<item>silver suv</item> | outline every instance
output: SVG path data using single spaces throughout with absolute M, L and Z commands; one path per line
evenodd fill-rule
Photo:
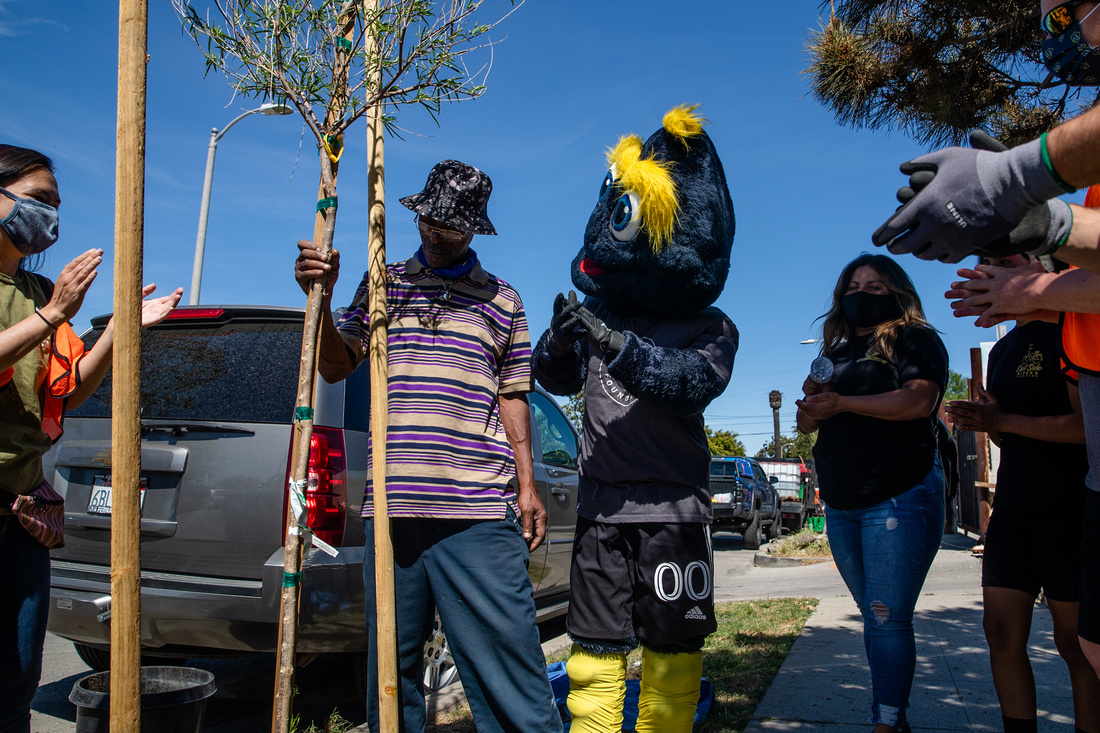
M 143 333 L 141 409 L 141 643 L 145 655 L 194 658 L 276 650 L 290 448 L 304 310 L 295 308 L 252 306 L 198 306 L 177 308 L 165 322 Z M 317 379 L 308 520 L 318 536 L 340 550 L 335 558 L 313 548 L 305 557 L 298 646 L 301 655 L 350 651 L 366 658 L 362 569 L 364 538 L 360 512 L 367 475 L 369 416 L 369 376 L 366 363 L 346 380 L 333 385 Z M 111 384 L 109 376 L 93 397 L 66 416 L 64 437 L 46 457 L 46 472 L 66 501 L 66 546 L 52 553 L 50 632 L 74 642 L 79 656 L 94 669 L 108 669 L 110 636 Z M 546 543 L 532 554 L 529 569 L 540 622 L 566 612 L 575 516 L 578 440 L 575 430 L 552 397 L 540 390 L 529 395 L 536 481 L 550 518 Z M 96 317 L 83 339 L 90 345 L 98 338 L 109 317 Z M 436 674 L 446 661 L 437 638 L 428 651 Z

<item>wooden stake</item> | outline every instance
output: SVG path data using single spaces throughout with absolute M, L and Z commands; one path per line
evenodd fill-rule
M 300 535 L 288 531 L 297 527 L 297 519 L 288 500 L 286 523 L 288 533 L 285 538 L 283 583 L 277 657 L 277 674 L 272 722 L 272 733 L 289 733 L 293 703 L 293 681 L 296 658 L 297 629 L 303 554 L 309 547 L 303 547 Z M 293 468 L 292 478 L 296 483 L 306 481 L 313 424 L 313 402 L 321 315 L 322 279 L 313 281 L 308 295 L 301 353 L 291 464 Z M 349 67 L 347 50 L 339 49 L 333 74 L 333 100 L 325 121 L 325 128 L 330 129 L 341 117 L 346 101 Z M 319 242 L 326 259 L 331 253 L 337 211 L 335 206 L 324 208 L 320 206 L 315 218 L 314 243 Z M 318 200 L 336 198 L 338 165 L 323 149 L 320 153 L 321 177 L 318 193 Z M 356 14 L 352 8 L 346 15 L 342 35 L 351 44 Z
M 975 484 L 978 489 L 978 503 L 979 535 L 984 535 L 988 526 L 991 509 L 990 484 L 990 463 L 988 434 L 984 432 L 975 432 L 975 442 L 977 458 L 976 463 L 976 480 Z M 971 378 L 968 384 L 969 388 L 969 399 L 976 402 L 979 398 L 978 387 L 984 387 L 984 374 L 981 349 L 976 347 L 970 349 L 971 365 Z
M 136 731 L 140 729 L 140 327 L 141 309 L 147 41 L 147 0 L 119 0 L 118 107 L 116 137 L 116 192 L 114 294 L 114 331 L 112 406 L 111 632 L 110 727 L 116 731 Z
M 399 706 L 396 646 L 396 620 L 393 551 L 386 484 L 388 417 L 388 353 L 387 280 L 385 236 L 385 185 L 383 103 L 379 103 L 370 111 L 367 121 L 369 212 L 369 294 L 372 471 L 375 559 L 376 654 L 379 703 L 379 724 L 381 733 L 397 733 L 399 725 Z M 364 0 L 364 19 L 371 19 L 378 6 L 378 0 Z M 366 35 L 367 57 L 373 55 L 378 44 L 376 36 L 368 31 Z M 382 83 L 380 69 L 375 78 L 375 89 Z

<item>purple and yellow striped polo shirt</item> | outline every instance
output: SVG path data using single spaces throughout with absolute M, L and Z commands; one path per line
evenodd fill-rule
M 443 280 L 414 257 L 403 263 L 387 265 L 388 355 L 389 373 L 387 463 L 388 504 L 391 517 L 411 517 L 501 519 L 505 512 L 503 498 L 515 470 L 512 451 L 499 416 L 497 395 L 532 390 L 530 337 L 521 298 L 511 286 L 477 266 L 459 280 Z M 366 357 L 368 349 L 368 281 L 365 275 L 350 306 L 337 325 L 340 333 L 359 361 Z M 373 515 L 370 470 L 362 516 Z

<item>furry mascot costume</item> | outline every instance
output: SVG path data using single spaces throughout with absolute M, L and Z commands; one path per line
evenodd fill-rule
M 716 628 L 712 595 L 711 504 L 708 483 L 710 457 L 702 410 L 724 390 L 730 378 L 738 342 L 736 326 L 713 304 L 725 285 L 734 230 L 734 213 L 721 162 L 693 107 L 677 107 L 665 115 L 662 127 L 644 143 L 635 135 L 626 136 L 607 154 L 610 166 L 570 273 L 575 287 L 587 296 L 581 304 L 573 293 L 557 296 L 550 328 L 542 335 L 533 355 L 535 375 L 549 392 L 566 396 L 585 389 L 577 527 L 571 570 L 571 600 L 566 626 L 575 644 L 567 668 L 570 681 L 569 708 L 574 733 L 608 733 L 621 730 L 627 652 L 642 643 L 643 663 L 637 732 L 690 733 L 699 693 L 703 642 Z

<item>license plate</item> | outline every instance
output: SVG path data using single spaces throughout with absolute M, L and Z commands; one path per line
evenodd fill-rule
M 92 490 L 87 509 L 87 514 L 110 515 L 112 510 L 112 497 L 111 475 L 95 475 Z M 144 500 L 147 488 L 147 479 L 143 477 L 140 481 L 139 515 L 143 508 Z

